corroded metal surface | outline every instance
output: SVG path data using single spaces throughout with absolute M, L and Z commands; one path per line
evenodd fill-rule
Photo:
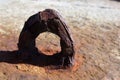
M 37 52 L 37 47 L 36 49 L 35 45 L 36 47 L 35 40 L 40 33 L 48 31 L 57 35 L 60 37 L 61 52 L 56 56 L 59 56 L 60 65 L 65 66 L 70 66 L 74 64 L 74 53 L 75 55 L 73 41 L 69 30 L 68 27 L 65 22 L 62 18 L 60 14 L 56 11 L 51 9 L 47 9 L 45 10 L 40 12 L 32 16 L 26 21 L 24 26 L 20 34 L 19 39 L 18 46 L 19 52 Z

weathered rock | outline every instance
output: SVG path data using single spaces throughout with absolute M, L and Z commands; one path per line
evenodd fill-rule
M 61 51 L 58 56 L 61 58 L 59 59 L 58 60 L 60 64 L 60 65 L 65 66 L 69 66 L 69 67 L 73 65 L 74 63 L 74 56 L 75 54 L 73 41 L 71 37 L 71 35 L 68 29 L 68 27 L 64 21 L 63 20 L 61 16 L 57 11 L 51 9 L 47 9 L 43 11 L 36 14 L 32 16 L 26 21 L 24 26 L 20 34 L 19 39 L 18 47 L 20 54 L 25 53 L 26 53 L 27 56 L 30 53 L 28 52 L 33 53 L 38 53 L 36 46 L 35 40 L 40 33 L 47 31 L 51 32 L 59 36 L 60 37 Z M 47 17 L 47 21 L 43 19 L 46 19 Z

